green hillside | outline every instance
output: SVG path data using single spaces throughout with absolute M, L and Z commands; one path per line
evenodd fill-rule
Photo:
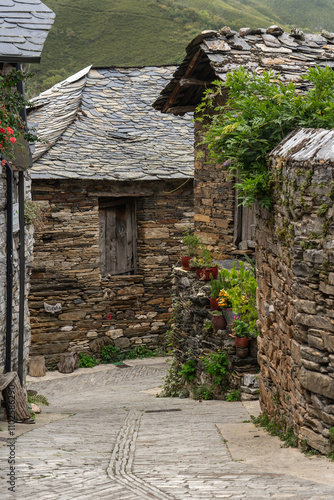
M 199 32 L 204 29 L 219 29 L 226 24 L 236 29 L 243 27 L 266 27 L 274 23 L 287 28 L 294 26 L 313 32 L 319 31 L 323 28 L 334 31 L 334 10 L 331 6 L 332 0 L 133 0 L 48 0 L 43 0 L 56 14 L 56 20 L 49 34 L 42 56 L 41 65 L 30 65 L 36 75 L 30 84 L 29 94 L 33 94 L 49 87 L 86 66 L 134 66 L 175 64 L 182 60 L 186 44 Z

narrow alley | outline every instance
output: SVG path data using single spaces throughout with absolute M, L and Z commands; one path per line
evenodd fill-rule
M 35 497 L 40 500 L 101 499 L 119 500 L 154 499 L 194 499 L 206 500 L 219 498 L 244 499 L 334 499 L 334 464 L 325 458 L 307 458 L 298 450 L 281 448 L 278 439 L 269 436 L 250 422 L 250 413 L 257 411 L 257 402 L 196 401 L 189 399 L 156 397 L 168 366 L 164 358 L 126 361 L 127 367 L 122 368 L 111 365 L 100 365 L 93 369 L 81 369 L 68 376 L 51 371 L 42 379 L 28 377 L 28 388 L 36 390 L 49 400 L 50 406 L 43 406 L 35 425 L 17 424 L 17 435 L 23 429 L 24 433 L 16 439 L 16 492 L 7 491 L 6 467 L 1 468 L 1 500 Z M 7 460 L 8 448 L 4 440 L 6 433 L 3 428 L 0 454 L 4 464 Z

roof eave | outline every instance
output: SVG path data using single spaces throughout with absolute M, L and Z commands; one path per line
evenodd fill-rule
M 40 63 L 41 59 L 41 56 L 19 56 L 1 55 L 0 53 L 0 62 L 11 63 Z

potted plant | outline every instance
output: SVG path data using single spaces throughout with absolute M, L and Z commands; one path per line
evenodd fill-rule
M 232 335 L 235 339 L 235 343 L 236 347 L 244 348 L 248 347 L 249 341 L 249 327 L 248 323 L 247 323 L 238 316 L 235 316 L 233 321 L 232 330 Z
M 197 235 L 190 233 L 189 229 L 186 229 L 183 237 L 181 241 L 186 248 L 185 254 L 181 256 L 181 265 L 183 269 L 187 270 L 191 270 L 190 265 L 189 267 L 190 260 L 198 254 L 198 249 L 201 243 L 200 239 Z
M 218 311 L 216 310 L 212 311 L 212 326 L 214 330 L 224 330 L 226 327 L 226 321 L 222 311 Z
M 220 308 L 219 304 L 218 303 L 219 294 L 222 288 L 223 288 L 223 284 L 219 278 L 219 276 L 217 280 L 212 278 L 209 284 L 210 290 L 210 304 L 211 310 L 219 310 Z
M 218 306 L 224 310 L 224 314 L 227 324 L 230 324 L 233 320 L 235 314 L 232 310 L 232 302 L 228 291 L 224 288 L 222 288 L 219 293 L 218 300 Z
M 190 267 L 196 268 L 196 275 L 198 279 L 204 281 L 208 281 L 212 279 L 216 279 L 218 274 L 218 266 L 214 265 L 214 259 L 212 255 L 209 250 L 202 246 L 201 249 L 201 255 L 191 259 L 190 263 Z

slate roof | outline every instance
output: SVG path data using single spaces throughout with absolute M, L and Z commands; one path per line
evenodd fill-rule
M 52 10 L 38 0 L 0 0 L 0 61 L 5 62 L 39 62 L 42 50 L 49 31 L 54 21 L 55 15 Z
M 227 73 L 242 66 L 250 71 L 259 74 L 266 70 L 273 70 L 280 73 L 284 82 L 293 81 L 301 91 L 307 88 L 307 82 L 301 79 L 301 75 L 305 74 L 310 67 L 316 65 L 322 67 L 326 65 L 334 68 L 334 34 L 323 30 L 321 34 L 308 34 L 296 29 L 292 29 L 290 34 L 286 33 L 279 26 L 272 26 L 267 29 L 255 29 L 243 28 L 238 32 L 232 31 L 229 27 L 225 27 L 218 31 L 205 31 L 195 38 L 186 48 L 187 55 L 174 74 L 172 79 L 155 102 L 153 107 L 164 112 L 183 113 L 195 107 L 201 100 L 205 86 L 217 78 L 225 82 Z M 190 78 L 195 81 L 189 83 Z M 196 79 L 201 81 L 196 84 Z
M 281 157 L 296 162 L 300 162 L 309 161 L 313 162 L 326 161 L 334 162 L 334 130 L 318 129 L 297 129 L 289 134 L 271 153 L 271 157 Z
M 97 69 L 87 68 L 51 88 L 32 100 L 36 108 L 29 112 L 28 122 L 37 125 L 37 135 L 51 143 L 36 143 L 33 158 L 32 179 L 80 179 L 141 180 L 189 178 L 193 176 L 194 161 L 193 144 L 193 125 L 189 116 L 183 118 L 172 115 L 163 116 L 152 108 L 152 103 L 163 87 L 167 84 L 176 68 L 174 67 L 117 68 Z

